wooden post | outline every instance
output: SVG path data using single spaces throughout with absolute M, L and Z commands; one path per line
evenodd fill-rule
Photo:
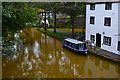
M 56 33 L 56 12 L 54 12 L 54 33 Z
M 71 16 L 71 20 L 72 30 L 72 36 L 74 39 L 74 16 Z

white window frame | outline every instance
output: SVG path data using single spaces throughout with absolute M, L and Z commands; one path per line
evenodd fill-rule
M 111 46 L 111 44 L 112 38 L 110 37 L 104 36 L 103 39 L 103 44 L 106 45 Z

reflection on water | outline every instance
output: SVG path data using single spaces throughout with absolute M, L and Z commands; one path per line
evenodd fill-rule
M 26 41 L 25 46 L 24 44 L 24 49 L 21 49 L 17 52 L 19 52 L 19 54 L 7 57 L 3 57 L 2 67 L 3 73 L 3 78 L 106 78 L 112 78 L 110 77 L 117 78 L 118 76 L 118 72 L 120 65 L 98 58 L 97 57 L 90 54 L 86 56 L 81 55 L 77 55 L 68 50 L 67 50 L 63 48 L 62 47 L 61 41 L 59 41 L 46 35 L 47 34 L 43 34 L 40 32 L 35 28 L 31 28 L 27 29 L 24 29 L 21 33 L 22 39 L 23 37 Z M 30 35 L 26 35 L 27 32 Z M 25 31 L 26 33 L 22 32 Z

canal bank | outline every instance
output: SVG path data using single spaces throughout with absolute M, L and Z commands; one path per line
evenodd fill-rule
M 106 59 L 112 62 L 119 63 L 120 65 L 120 55 L 115 54 L 111 52 L 109 52 L 105 50 L 100 49 L 100 48 L 88 46 L 88 51 L 92 53 L 92 54 L 98 56 L 96 57 L 101 57 L 102 59 Z M 38 30 L 50 36 L 62 41 L 62 40 L 66 38 L 70 38 L 70 36 L 66 37 L 64 37 L 60 38 L 54 35 L 50 34 L 43 30 L 39 29 Z M 67 32 L 63 31 L 58 31 L 60 30 L 56 31 L 59 33 L 66 34 L 72 34 L 70 33 L 66 31 Z M 52 31 L 54 30 L 49 30 Z M 71 35 L 71 37 L 72 37 L 72 36 Z
M 93 48 L 91 47 L 90 49 L 90 46 L 88 47 L 89 51 L 90 52 L 95 55 L 104 59 L 106 59 L 112 62 L 115 62 L 120 64 L 120 55 L 114 54 L 116 53 L 109 52 L 105 50 L 101 49 Z
M 56 38 L 56 39 L 61 41 L 62 40 L 64 39 L 62 38 L 60 38 L 54 35 L 47 33 L 47 32 L 40 29 L 36 29 L 39 31 L 43 33 L 48 35 L 49 36 Z

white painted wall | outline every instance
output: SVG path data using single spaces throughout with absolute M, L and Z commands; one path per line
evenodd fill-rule
M 120 3 L 118 3 L 118 34 L 120 34 Z M 118 36 L 118 40 L 120 41 L 120 36 Z M 120 51 L 118 51 L 118 54 L 120 54 Z
M 105 4 L 103 3 L 101 4 L 96 4 L 95 6 L 95 10 L 90 10 L 90 6 L 91 5 L 87 4 L 86 9 L 86 40 L 90 40 L 90 35 L 92 35 L 90 34 L 95 35 L 95 39 L 96 37 L 96 33 L 100 33 L 101 35 L 101 45 L 102 43 L 101 47 L 102 49 L 107 50 L 111 52 L 113 52 L 117 54 L 118 54 L 117 47 L 118 40 L 118 36 L 113 36 L 116 34 L 118 34 L 118 3 L 113 3 L 112 6 L 112 10 L 105 10 Z M 103 42 L 103 36 L 107 36 L 112 38 L 111 46 L 104 45 Z M 107 17 L 111 17 L 111 27 L 104 26 L 104 18 Z M 94 25 L 90 24 L 90 16 L 95 16 L 95 23 Z M 105 34 L 102 33 L 105 32 Z M 95 40 L 96 43 L 96 39 Z
M 118 23 L 119 21 L 118 26 L 118 31 L 120 35 L 120 3 L 118 5 Z M 119 37 L 119 42 L 120 40 L 120 36 Z

